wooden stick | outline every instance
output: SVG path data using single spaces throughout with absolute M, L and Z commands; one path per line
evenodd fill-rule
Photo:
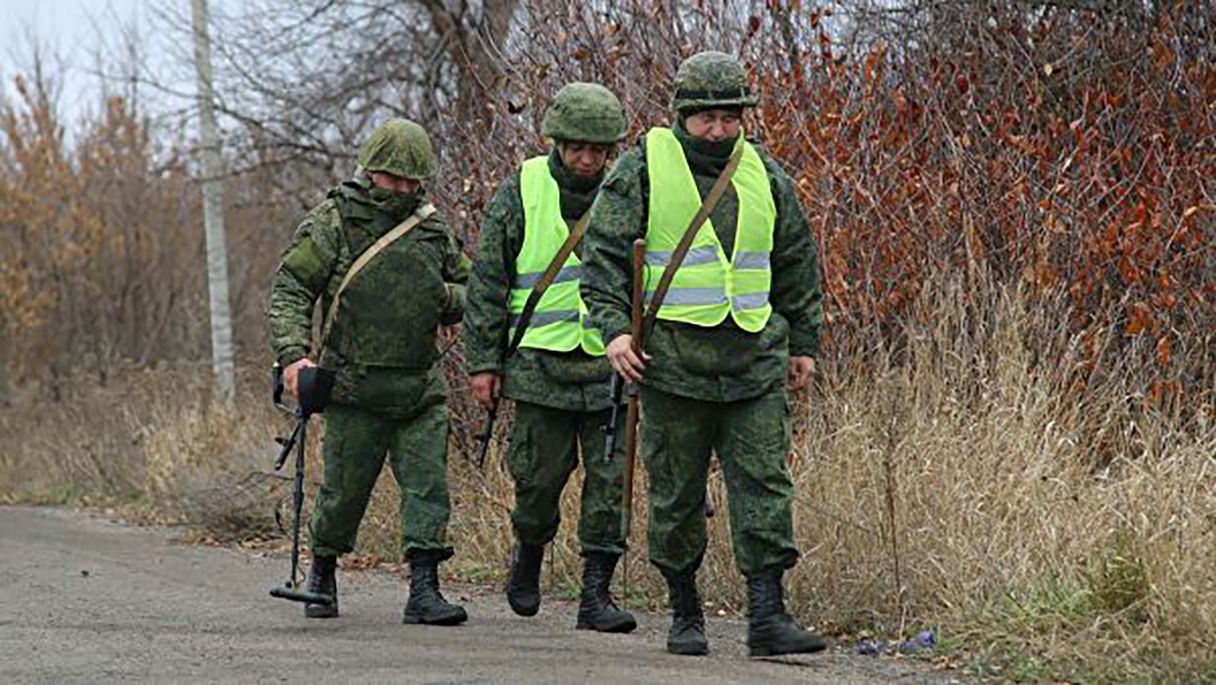
M 634 469 L 638 444 L 638 425 L 640 417 L 640 402 L 639 391 L 636 384 L 630 384 L 628 391 L 628 401 L 625 430 L 625 453 L 622 501 L 622 524 L 625 553 L 622 565 L 622 602 L 627 601 L 628 576 L 628 540 L 632 522 Z M 632 346 L 634 353 L 641 357 L 643 347 L 642 334 L 646 241 L 639 238 L 633 242 L 633 277 L 631 303 L 631 330 Z

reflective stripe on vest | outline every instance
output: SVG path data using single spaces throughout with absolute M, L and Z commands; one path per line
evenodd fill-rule
M 728 260 L 710 219 L 702 225 L 673 280 L 657 316 L 662 319 L 709 327 L 719 325 L 729 316 L 745 331 L 758 332 L 764 328 L 772 311 L 769 296 L 771 281 L 771 255 L 776 214 L 770 181 L 763 162 L 754 148 L 741 134 L 736 144 L 743 147 L 743 155 L 731 182 L 738 200 L 738 214 L 733 256 Z M 650 187 L 647 230 L 646 280 L 648 301 L 689 223 L 701 206 L 701 196 L 679 141 L 670 129 L 654 128 L 646 135 L 646 156 Z
M 515 264 L 516 275 L 509 298 L 510 328 L 509 337 L 513 337 L 527 299 L 569 234 L 570 229 L 561 216 L 559 187 L 549 170 L 549 159 L 546 155 L 525 160 L 520 171 L 520 190 L 525 219 L 524 240 Z M 579 280 L 581 273 L 581 260 L 572 252 L 535 308 L 519 347 L 566 352 L 580 347 L 591 356 L 603 356 L 604 347 L 600 333 L 589 325 L 586 310 L 579 293 Z

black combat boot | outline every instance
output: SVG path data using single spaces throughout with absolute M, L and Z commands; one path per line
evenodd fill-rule
M 588 552 L 584 560 L 583 587 L 581 595 L 576 629 L 588 629 L 600 632 L 625 633 L 633 631 L 636 627 L 636 621 L 631 614 L 618 608 L 613 601 L 609 593 L 610 584 L 619 555 L 605 552 Z
M 782 570 L 773 570 L 751 576 L 747 578 L 750 610 L 749 614 L 747 643 L 750 656 L 757 657 L 797 653 L 808 653 L 822 651 L 827 646 L 822 638 L 813 632 L 802 629 L 785 610 L 782 592 Z
M 460 624 L 467 620 L 467 614 L 463 607 L 449 603 L 439 591 L 438 563 L 448 555 L 444 552 L 436 550 L 413 550 L 407 554 L 410 566 L 410 589 L 409 598 L 404 610 L 403 623 L 410 624 L 439 625 L 448 626 Z
M 335 602 L 330 606 L 309 603 L 305 605 L 305 615 L 309 618 L 330 618 L 339 616 L 336 588 L 336 572 L 337 556 L 314 556 L 310 567 L 306 585 L 306 590 L 311 593 L 333 596 Z
M 704 628 L 704 617 L 696 585 L 695 572 L 689 572 L 684 574 L 667 577 L 673 621 L 667 640 L 667 649 L 670 653 L 685 655 L 706 655 L 709 650 Z
M 544 546 L 518 542 L 512 556 L 511 572 L 507 590 L 508 602 L 513 611 L 519 616 L 533 616 L 537 614 L 540 604 L 539 579 L 543 560 Z

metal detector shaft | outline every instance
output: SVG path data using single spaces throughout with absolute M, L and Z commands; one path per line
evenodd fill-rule
M 277 471 L 281 469 L 296 443 L 299 439 L 305 420 L 297 417 L 297 420 L 289 437 L 285 439 L 281 438 L 275 438 L 282 445 L 282 449 L 274 463 L 273 470 Z
M 301 589 L 299 584 L 300 532 L 304 494 L 304 475 L 306 463 L 307 433 L 308 415 L 298 411 L 296 425 L 290 438 L 283 441 L 284 450 L 276 464 L 276 471 L 281 467 L 293 444 L 296 448 L 296 453 L 293 496 L 293 522 L 291 564 L 291 574 L 287 582 L 270 590 L 270 596 L 306 603 L 332 606 L 335 600 L 333 596 L 309 592 Z
M 299 544 L 300 528 L 304 495 L 304 476 L 306 453 L 308 416 L 300 415 L 297 431 L 298 435 L 297 453 L 295 466 L 293 500 L 294 515 L 290 585 L 294 589 L 297 585 L 299 565 Z

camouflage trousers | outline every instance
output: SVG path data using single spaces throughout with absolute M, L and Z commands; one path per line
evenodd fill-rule
M 324 410 L 325 432 L 322 448 L 324 462 L 323 483 L 314 502 L 310 530 L 313 554 L 340 555 L 354 550 L 359 526 L 387 454 L 398 487 L 403 551 L 440 550 L 450 556 L 453 550 L 446 544 L 446 531 L 450 510 L 446 476 L 448 422 L 445 405 L 439 403 L 407 421 L 349 405 L 331 405 Z
M 708 543 L 704 507 L 711 453 L 717 454 L 727 489 L 732 544 L 737 567 L 745 575 L 792 567 L 799 556 L 793 538 L 792 512 L 793 484 L 785 461 L 791 445 L 791 422 L 784 388 L 750 400 L 722 403 L 696 400 L 642 387 L 641 449 L 649 479 L 649 559 L 665 575 L 680 574 L 698 569 Z
M 550 408 L 517 400 L 508 461 L 509 469 L 515 483 L 515 505 L 511 517 L 517 540 L 531 544 L 546 544 L 555 537 L 560 523 L 560 496 L 566 484 L 582 457 L 584 477 L 578 533 L 581 553 L 596 552 L 622 553 L 624 549 L 622 531 L 621 502 L 623 483 L 623 443 L 618 448 L 618 454 L 609 464 L 604 461 L 605 441 L 604 427 L 610 419 L 610 411 L 584 412 Z

